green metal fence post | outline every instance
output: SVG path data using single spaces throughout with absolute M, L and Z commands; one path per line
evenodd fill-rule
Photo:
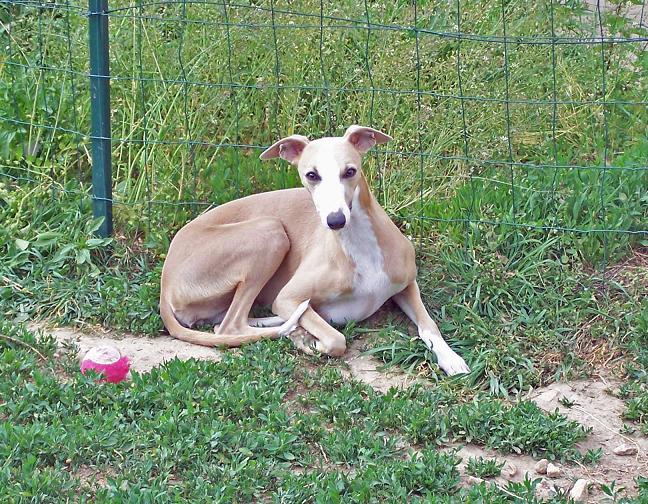
M 113 230 L 112 213 L 111 149 L 110 102 L 109 45 L 108 24 L 108 0 L 89 0 L 89 33 L 90 77 L 92 138 L 92 174 L 93 196 L 93 212 L 95 217 L 104 217 L 104 221 L 98 230 L 98 234 L 103 237 L 109 236 Z

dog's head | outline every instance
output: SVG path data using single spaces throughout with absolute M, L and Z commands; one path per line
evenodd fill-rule
M 361 157 L 375 145 L 388 142 L 392 137 L 372 128 L 353 125 L 348 128 L 342 137 L 328 137 L 310 141 L 306 136 L 294 135 L 281 139 L 262 153 L 260 158 L 264 160 L 280 157 L 297 166 L 302 183 L 310 193 L 323 225 L 335 230 L 343 228 L 349 219 L 354 195 L 361 178 Z

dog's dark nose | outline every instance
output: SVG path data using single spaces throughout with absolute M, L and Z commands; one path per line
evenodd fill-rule
M 333 213 L 332 213 L 327 216 L 327 223 L 330 228 L 335 230 L 340 229 L 344 227 L 346 223 L 346 219 L 342 211 L 338 211 Z

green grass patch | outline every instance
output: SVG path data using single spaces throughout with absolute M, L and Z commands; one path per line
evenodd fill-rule
M 440 236 L 423 248 L 429 255 L 423 255 L 419 270 L 424 298 L 452 346 L 458 348 L 473 370 L 469 378 L 472 386 L 486 386 L 491 393 L 498 395 L 518 394 L 534 386 L 587 372 L 596 364 L 588 363 L 592 348 L 604 344 L 628 349 L 639 365 L 645 366 L 643 354 L 639 347 L 646 336 L 646 325 L 645 268 L 638 268 L 634 276 L 620 282 L 578 265 L 578 261 L 566 260 L 559 248 L 560 240 L 556 238 L 527 237 L 514 244 L 509 233 L 485 233 L 481 240 L 472 239 L 470 248 L 456 247 L 446 236 Z M 379 332 L 370 352 L 389 365 L 396 365 L 410 372 L 422 372 L 437 379 L 440 375 L 432 354 L 418 338 L 411 336 L 404 327 L 396 325 Z M 643 367 L 634 373 L 637 377 L 646 375 Z
M 622 16 L 634 2 L 623 0 L 600 17 L 580 1 L 566 3 L 479 2 L 461 6 L 459 27 L 455 5 L 433 2 L 398 2 L 360 4 L 347 0 L 326 7 L 310 0 L 279 6 L 273 19 L 267 5 L 169 4 L 132 9 L 123 0 L 111 2 L 111 71 L 114 194 L 117 230 L 130 238 L 142 237 L 163 253 L 169 234 L 205 208 L 251 193 L 298 184 L 297 173 L 284 163 L 265 164 L 257 160 L 261 147 L 293 132 L 318 137 L 342 132 L 351 123 L 369 123 L 385 130 L 396 140 L 367 158 L 366 170 L 380 200 L 390 214 L 421 236 L 437 229 L 461 242 L 465 233 L 464 220 L 508 223 L 524 235 L 538 226 L 585 230 L 560 237 L 565 255 L 598 263 L 617 259 L 646 237 L 623 232 L 642 230 L 648 217 L 645 161 L 648 150 L 645 132 L 648 61 L 640 44 L 521 44 L 536 36 L 548 41 L 552 35 L 585 39 L 600 36 L 600 29 L 627 37 L 646 37 L 647 30 Z M 0 31 L 0 40 L 10 51 L 0 63 L 0 117 L 0 145 L 3 176 L 42 182 L 69 189 L 69 182 L 89 183 L 89 94 L 87 72 L 87 18 L 75 11 L 39 10 L 27 5 L 11 5 L 0 10 L 2 22 L 11 25 L 11 33 Z M 504 15 L 511 41 L 506 48 L 496 38 L 502 35 Z M 457 31 L 467 34 L 465 41 L 454 38 Z

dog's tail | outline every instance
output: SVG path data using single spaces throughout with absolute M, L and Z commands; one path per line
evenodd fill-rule
M 296 328 L 300 318 L 309 306 L 310 300 L 306 300 L 299 305 L 287 321 L 278 327 L 270 328 L 261 328 L 247 327 L 239 334 L 217 334 L 194 330 L 181 325 L 175 316 L 172 308 L 165 296 L 161 296 L 160 303 L 160 313 L 165 326 L 171 336 L 190 343 L 212 347 L 217 346 L 236 347 L 268 338 L 275 338 L 286 336 Z

